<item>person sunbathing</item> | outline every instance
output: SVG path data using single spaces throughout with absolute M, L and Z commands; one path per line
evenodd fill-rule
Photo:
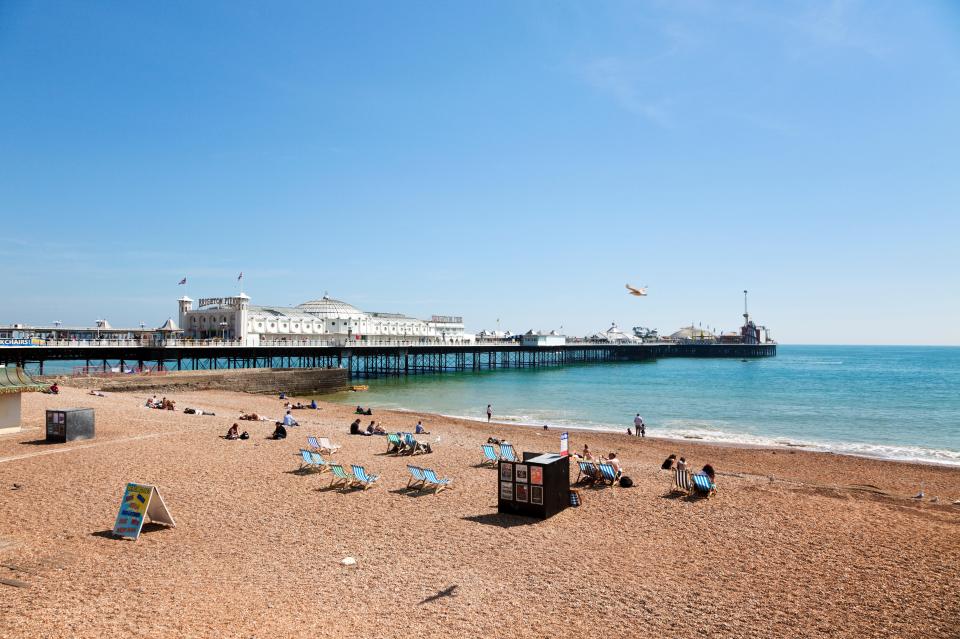
M 607 458 L 606 463 L 613 467 L 616 473 L 617 478 L 621 476 L 623 470 L 619 459 L 616 452 L 611 452 Z
M 685 459 L 685 457 L 681 457 L 677 462 L 676 465 L 676 469 L 679 471 L 683 471 L 687 470 L 687 463 Z
M 380 423 L 378 422 L 375 426 L 374 430 L 374 434 L 381 435 L 385 435 L 387 434 Z
M 91 390 L 89 393 L 90 395 L 100 397 L 106 397 L 107 395 L 101 391 L 95 390 Z
M 241 414 L 239 417 L 240 420 L 249 421 L 259 421 L 261 420 L 260 416 L 256 413 L 251 413 L 249 414 Z
M 238 424 L 234 423 L 230 428 L 227 433 L 226 438 L 228 440 L 235 440 L 239 439 Z

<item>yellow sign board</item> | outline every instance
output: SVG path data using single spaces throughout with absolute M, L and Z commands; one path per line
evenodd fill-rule
M 113 530 L 113 535 L 136 540 L 140 536 L 145 516 L 153 522 L 175 527 L 175 522 L 167 509 L 162 497 L 156 487 L 142 484 L 128 483 L 126 487 Z

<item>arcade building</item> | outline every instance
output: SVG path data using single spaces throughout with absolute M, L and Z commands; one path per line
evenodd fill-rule
M 364 312 L 347 303 L 327 297 L 305 302 L 295 307 L 251 305 L 249 296 L 241 293 L 232 297 L 198 299 L 197 309 L 193 309 L 193 300 L 185 296 L 179 299 L 179 325 L 185 339 L 219 339 L 240 341 L 247 346 L 256 346 L 270 342 L 326 340 L 344 344 L 369 342 L 442 343 L 461 344 L 474 342 L 474 335 L 464 333 L 463 317 L 434 315 L 428 321 L 394 313 Z

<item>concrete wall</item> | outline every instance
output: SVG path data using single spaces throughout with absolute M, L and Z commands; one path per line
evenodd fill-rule
M 62 384 L 77 387 L 101 389 L 106 392 L 151 391 L 228 390 L 255 393 L 275 393 L 282 390 L 292 395 L 314 393 L 328 393 L 347 389 L 349 385 L 349 375 L 347 369 L 321 369 L 300 368 L 296 369 L 237 369 L 213 371 L 183 371 L 154 376 L 133 376 L 98 378 L 63 378 L 59 380 Z
M 19 429 L 21 425 L 21 393 L 8 393 L 6 394 L 0 394 L 0 433 L 6 429 Z

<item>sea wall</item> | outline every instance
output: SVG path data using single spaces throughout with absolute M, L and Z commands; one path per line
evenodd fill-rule
M 229 390 L 253 393 L 275 393 L 282 390 L 292 395 L 314 393 L 323 394 L 349 389 L 349 373 L 346 369 L 326 368 L 262 369 L 237 369 L 210 371 L 180 371 L 157 375 L 135 375 L 100 377 L 74 377 L 44 378 L 50 381 L 55 380 L 64 385 L 115 392 L 152 391 Z

